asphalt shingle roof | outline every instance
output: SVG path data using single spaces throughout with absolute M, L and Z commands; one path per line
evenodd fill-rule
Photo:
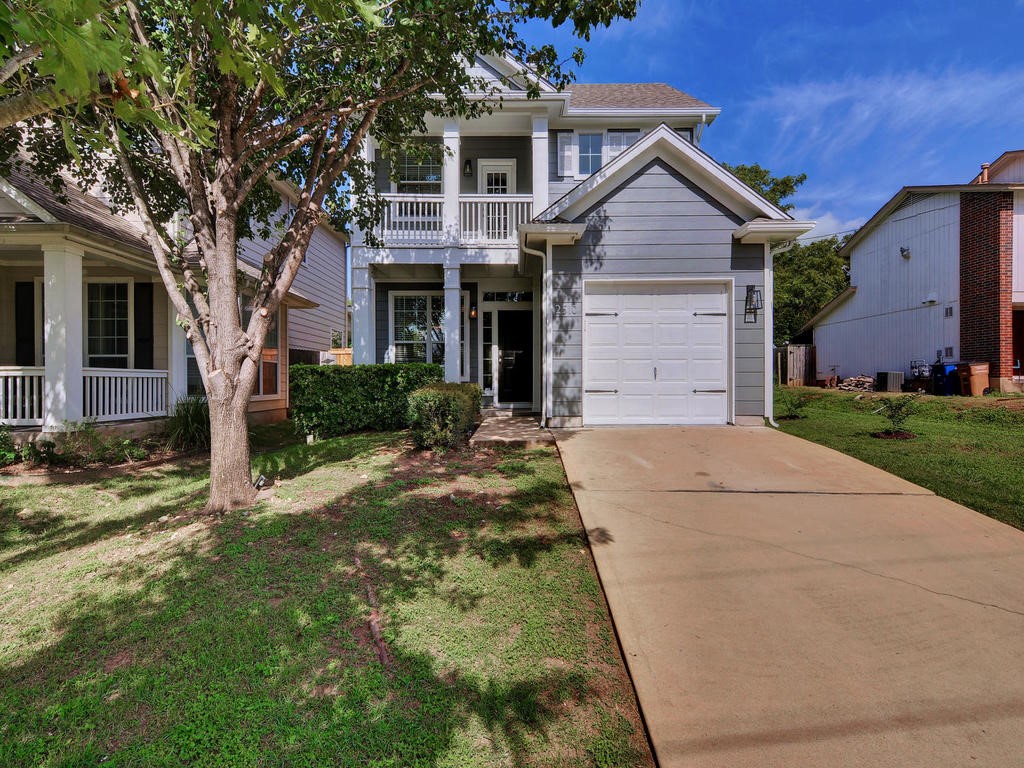
M 567 89 L 570 94 L 570 109 L 607 108 L 634 109 L 683 108 L 714 108 L 708 104 L 664 83 L 572 83 Z

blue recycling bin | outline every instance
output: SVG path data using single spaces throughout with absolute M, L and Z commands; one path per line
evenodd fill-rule
M 959 380 L 957 370 L 957 365 L 954 363 L 939 363 L 932 366 L 933 391 L 935 395 L 951 396 L 959 394 Z

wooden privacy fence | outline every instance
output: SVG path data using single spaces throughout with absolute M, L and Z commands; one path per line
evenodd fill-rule
M 792 344 L 781 347 L 775 349 L 776 371 L 779 384 L 787 386 L 814 386 L 816 382 L 816 363 L 815 346 L 808 344 Z

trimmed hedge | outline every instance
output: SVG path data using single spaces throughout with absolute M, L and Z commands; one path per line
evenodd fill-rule
M 327 365 L 294 365 L 289 368 L 290 397 L 293 419 L 299 433 L 324 438 L 360 430 L 383 430 L 400 428 L 408 426 L 408 394 L 426 385 L 443 380 L 443 367 L 436 364 L 404 363 L 347 366 Z
M 481 387 L 474 383 L 439 383 L 429 385 L 412 392 L 408 399 L 409 422 L 415 444 L 420 448 L 441 449 L 451 448 L 464 440 L 480 412 L 482 393 Z

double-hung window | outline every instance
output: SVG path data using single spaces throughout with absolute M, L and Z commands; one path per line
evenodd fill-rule
M 391 327 L 392 361 L 396 363 L 407 363 L 412 362 L 444 364 L 446 353 L 444 335 L 444 297 L 442 292 L 409 293 L 392 292 Z M 467 374 L 466 361 L 467 337 L 466 294 L 462 293 L 460 304 L 460 376 L 465 379 Z
M 280 363 L 279 323 L 280 309 L 271 319 L 261 355 L 257 380 L 252 396 L 276 396 L 278 392 Z M 252 296 L 242 295 L 241 323 L 243 331 L 248 327 L 252 312 L 251 306 Z
M 87 313 L 86 358 L 88 367 L 111 368 L 130 368 L 129 350 L 130 346 L 129 330 L 130 326 L 129 282 L 108 283 L 90 282 L 87 286 Z
M 578 138 L 578 173 L 582 176 L 588 176 L 599 170 L 603 163 L 603 151 L 604 133 L 579 133 Z
M 395 192 L 410 194 L 442 194 L 442 154 L 440 146 L 433 144 L 399 152 L 395 162 L 396 182 Z

